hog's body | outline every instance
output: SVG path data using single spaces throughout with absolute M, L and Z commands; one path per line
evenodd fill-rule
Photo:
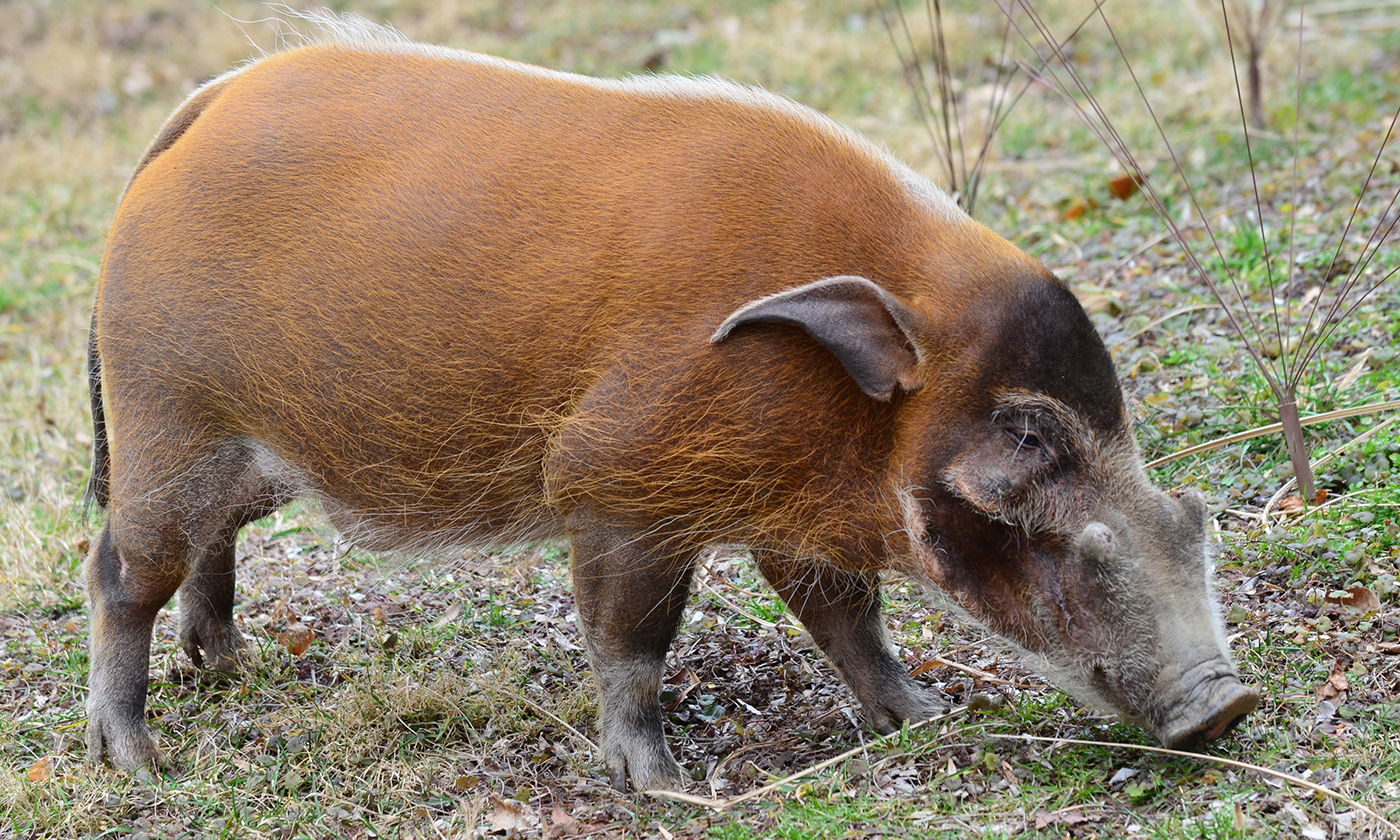
M 143 721 L 150 633 L 156 611 L 179 589 L 186 650 L 224 669 L 237 664 L 241 641 L 232 619 L 234 541 L 240 528 L 303 492 L 318 496 L 336 526 L 368 548 L 418 549 L 569 537 L 579 610 L 601 692 L 604 758 L 616 783 L 676 785 L 680 774 L 663 741 L 655 695 L 698 552 L 715 543 L 744 544 L 854 689 L 871 724 L 882 730 L 934 709 L 890 654 L 878 613 L 878 571 L 894 568 L 933 582 L 994 630 L 1041 657 L 1081 689 L 1175 742 L 1215 735 L 1254 704 L 1229 665 L 1208 589 L 1200 503 L 1167 499 L 1144 480 L 1110 359 L 1072 294 L 1041 266 L 967 217 L 926 181 L 816 113 L 763 93 L 709 80 L 596 81 L 449 51 L 394 43 L 313 46 L 273 56 L 204 86 L 170 119 L 134 175 L 114 222 L 97 297 L 91 358 L 97 446 L 92 491 L 111 511 L 87 567 L 93 618 L 89 748 L 130 769 L 159 759 Z

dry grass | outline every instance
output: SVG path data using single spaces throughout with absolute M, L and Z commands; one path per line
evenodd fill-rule
M 612 795 L 588 746 L 594 713 L 559 551 L 385 566 L 344 548 L 305 514 L 290 511 L 252 527 L 241 548 L 239 619 L 262 653 L 260 669 L 236 683 L 200 679 L 177 646 L 168 614 L 157 625 L 150 712 L 181 772 L 150 783 L 84 764 L 81 738 L 87 661 L 79 566 L 97 522 L 79 504 L 90 442 L 83 357 L 88 307 L 107 225 L 131 167 L 162 120 L 193 85 L 278 42 L 275 32 L 262 5 L 12 0 L 0 7 L 0 787 L 0 837 L 108 835 L 265 837 L 543 835 L 797 837 L 879 834 L 1220 837 L 1295 836 L 1302 830 L 1382 836 L 1365 818 L 1237 773 L 1118 751 L 999 743 L 983 731 L 1131 739 L 1144 737 L 1084 712 L 1010 664 L 902 582 L 890 614 L 904 658 L 915 666 L 937 655 L 994 672 L 1000 683 L 937 666 L 921 677 L 953 703 L 981 694 L 1006 705 L 931 735 L 911 737 L 821 776 L 786 800 L 712 817 L 698 809 Z M 1319 780 L 1392 815 L 1400 795 L 1397 683 L 1395 592 L 1394 473 L 1383 469 L 1393 437 L 1353 461 L 1363 500 L 1290 527 L 1268 528 L 1226 515 L 1225 594 L 1245 671 L 1267 689 L 1252 723 L 1221 751 Z M 574 0 L 550 4 L 410 0 L 340 5 L 423 39 L 592 74 L 634 73 L 660 53 L 663 69 L 718 74 L 768 87 L 829 112 L 933 174 L 936 159 L 877 18 L 863 7 L 834 2 L 627 4 Z M 861 744 L 845 691 L 771 599 L 718 587 L 700 596 L 667 677 L 672 739 L 685 764 L 728 796 Z M 1095 317 L 1111 342 L 1190 300 L 1171 248 L 1150 249 L 1134 263 L 1122 259 L 1159 230 L 1141 205 L 1107 205 L 1108 157 L 1046 91 L 1022 101 L 1003 130 L 981 215 L 1081 285 L 1112 285 L 1126 312 Z M 1259 384 L 1231 370 L 1215 324 L 1198 311 L 1114 347 L 1143 401 L 1144 439 L 1158 450 L 1253 424 Z M 1173 126 L 1203 134 L 1198 171 L 1228 169 L 1233 92 L 1207 5 L 1180 4 L 1167 14 L 1126 14 L 1119 36 L 1136 45 Z M 1205 485 L 1221 509 L 1257 510 L 1281 453 L 1257 442 L 1182 464 L 1164 480 Z M 1363 314 L 1318 379 L 1335 378 L 1367 347 L 1375 360 L 1397 339 L 1392 296 Z M 1321 77 L 1355 66 L 1397 76 L 1380 42 L 1337 39 L 1309 53 Z M 957 61 L 975 65 L 974 35 L 996 31 L 993 6 L 955 5 L 949 41 Z M 1326 608 L 1326 593 L 1356 577 L 1385 596 L 1383 611 L 1361 622 Z M 1398 377 L 1380 361 L 1344 395 L 1355 402 L 1396 399 Z M 1344 658 L 1353 699 L 1321 723 L 1315 691 Z M 1384 110 L 1343 92 L 1326 101 L 1325 111 L 1343 131 Z M 1108 109 L 1129 113 L 1136 95 L 1102 73 L 1096 91 Z M 714 569 L 754 591 L 746 563 L 718 558 Z M 1062 21 L 1083 17 L 1085 2 L 1040 5 Z M 1292 67 L 1276 38 L 1266 80 Z M 290 651 L 298 626 L 316 633 L 306 650 Z M 1081 55 L 1092 78 L 1101 45 L 1085 44 Z M 1087 197 L 1106 207 L 1065 219 Z

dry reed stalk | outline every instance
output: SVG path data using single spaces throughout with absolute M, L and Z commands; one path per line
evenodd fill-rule
M 1232 269 L 1211 223 L 1170 139 L 1099 0 L 1092 14 L 1100 20 L 1150 117 L 1170 161 L 1169 174 L 1182 184 L 1191 207 L 1226 278 L 1224 284 L 1206 266 L 1202 249 L 1195 247 L 1167 207 L 1163 193 L 1154 184 L 1062 46 L 1067 42 L 1057 38 L 1029 0 L 996 0 L 1006 19 L 1032 50 L 1044 71 L 1022 64 L 1028 74 L 1043 81 L 1073 107 L 1092 132 L 1139 184 L 1142 193 L 1185 255 L 1189 268 L 1210 290 L 1270 388 L 1278 408 L 1279 424 L 1303 499 L 1311 503 L 1317 495 L 1298 405 L 1298 386 L 1336 330 L 1362 302 L 1400 270 L 1392 267 L 1373 281 L 1363 279 L 1400 219 L 1394 212 L 1400 191 L 1391 197 L 1362 245 L 1360 258 L 1350 264 L 1341 256 L 1400 116 L 1400 109 L 1392 116 L 1324 275 L 1345 277 L 1332 294 L 1320 293 L 1299 308 L 1308 312 L 1296 325 L 1293 306 L 1279 304 L 1280 285 L 1285 295 L 1297 269 L 1293 238 L 1297 213 L 1299 122 L 1294 124 L 1292 192 L 1286 227 L 1287 257 L 1282 261 L 1279 247 L 1271 247 L 1260 188 L 1244 94 L 1236 63 L 1234 33 L 1226 0 L 1220 2 L 1250 174 L 1251 186 L 1271 304 L 1271 325 L 1263 321 L 1246 305 L 1247 295 L 1238 272 Z M 1271 331 L 1277 338 L 1277 361 L 1262 348 Z M 1297 90 L 1301 91 L 1303 38 L 1299 36 Z M 1029 32 L 1017 23 L 1022 12 L 1033 31 Z M 1298 325 L 1302 330 L 1296 342 L 1288 341 Z M 1245 30 L 1263 25 L 1251 18 Z M 1295 105 L 1301 110 L 1301 93 Z M 1323 298 L 1331 297 L 1324 310 Z

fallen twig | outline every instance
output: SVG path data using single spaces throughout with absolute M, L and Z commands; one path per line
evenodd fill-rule
M 902 731 L 879 737 L 869 744 L 863 743 L 859 746 L 764 786 L 735 797 L 723 799 L 698 796 L 675 791 L 655 790 L 644 792 L 651 796 L 709 808 L 717 812 L 722 812 L 742 803 L 763 797 L 797 780 L 814 774 L 854 757 L 872 747 L 901 735 Z M 967 706 L 959 706 L 948 712 L 908 725 L 909 732 L 931 724 L 951 719 L 966 711 Z
M 1144 469 L 1149 470 L 1184 457 L 1224 447 L 1239 442 L 1280 432 L 1283 427 L 1283 423 L 1275 423 L 1226 436 L 1218 439 L 1186 448 L 1154 460 L 1144 465 Z M 1317 414 L 1300 419 L 1303 427 L 1329 421 L 1373 414 L 1400 409 L 1400 400 L 1396 400 Z
M 1118 748 L 1167 755 L 1191 758 L 1223 765 L 1238 769 L 1251 771 L 1302 787 L 1320 795 L 1337 800 L 1351 807 L 1361 810 L 1389 828 L 1395 836 L 1400 837 L 1400 828 L 1372 809 L 1354 799 L 1325 787 L 1288 773 L 1232 759 L 1204 754 L 1143 745 L 1115 742 L 1105 742 L 1088 740 L 1007 733 L 988 733 L 987 737 L 999 739 Z
M 967 674 L 987 683 L 1002 685 L 1025 690 L 1041 690 L 1049 687 L 1044 685 L 1023 683 L 1012 681 L 997 677 L 993 674 L 984 670 L 962 664 L 939 657 L 930 657 L 910 672 L 912 676 L 918 676 L 935 667 L 948 667 Z

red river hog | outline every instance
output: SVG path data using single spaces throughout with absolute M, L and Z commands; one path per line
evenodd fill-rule
M 592 79 L 360 31 L 360 36 L 276 53 L 201 86 L 167 121 L 137 166 L 115 216 L 96 294 L 89 357 L 95 448 L 90 494 L 109 514 L 85 564 L 92 622 L 88 751 L 128 770 L 164 763 L 144 716 L 155 615 L 178 592 L 183 647 L 197 664 L 231 671 L 244 646 L 233 615 L 235 541 L 241 528 L 299 496 L 314 497 L 340 532 L 368 550 L 423 551 L 568 539 L 577 607 L 600 699 L 601 756 L 614 786 L 679 787 L 683 776 L 665 741 L 657 693 L 699 554 L 716 545 L 743 546 L 853 690 L 868 724 L 882 733 L 939 708 L 893 656 L 880 613 L 880 573 L 890 569 L 931 584 L 1079 698 L 1145 726 L 1170 747 L 1216 739 L 1257 703 L 1231 664 L 1211 586 L 1203 499 L 1165 495 L 1147 482 L 1112 360 L 1072 292 L 1044 267 L 969 217 L 927 180 L 817 112 L 761 90 L 702 78 Z

